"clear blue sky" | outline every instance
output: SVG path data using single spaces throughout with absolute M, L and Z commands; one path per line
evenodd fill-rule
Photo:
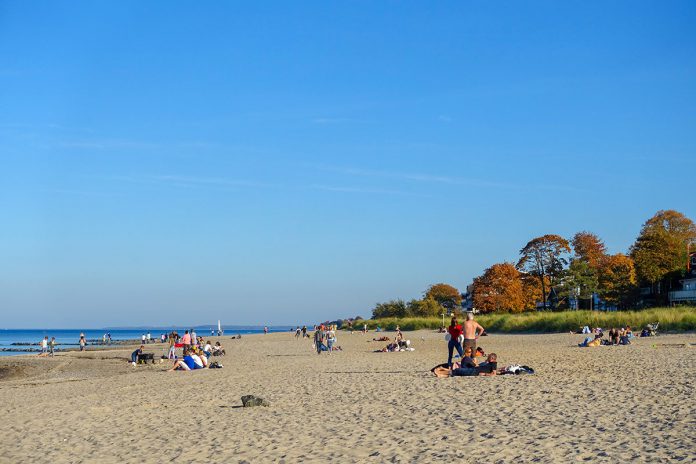
M 534 236 L 553 232 L 568 237 L 582 229 L 600 234 L 612 252 L 626 252 L 644 221 L 660 209 L 677 209 L 696 220 L 693 189 L 696 157 L 696 1 L 499 2 L 216 2 L 41 2 L 0 0 L 0 327 L 89 327 L 172 323 L 289 324 L 369 313 L 375 301 L 419 297 L 429 284 L 446 281 L 462 289 L 492 263 L 517 260 L 519 249 Z

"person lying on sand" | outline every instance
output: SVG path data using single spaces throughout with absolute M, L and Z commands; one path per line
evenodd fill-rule
M 377 338 L 373 338 L 372 341 L 376 341 L 380 342 L 385 341 L 390 341 L 390 338 L 386 336 L 384 336 Z
M 437 367 L 432 370 L 433 374 L 438 378 L 456 376 L 495 376 L 497 372 L 497 356 L 494 352 L 488 356 L 487 361 L 475 367 L 461 367 L 450 369 L 443 367 Z
M 471 355 L 471 347 L 467 347 L 464 351 L 464 355 L 459 362 L 452 362 L 452 369 L 461 368 L 459 367 L 470 368 L 474 368 L 478 366 L 478 362 Z M 435 373 L 435 370 L 441 368 L 445 368 L 449 370 L 449 363 L 444 363 L 436 366 L 431 369 L 431 372 Z M 477 348 L 477 354 L 479 351 L 482 353 L 483 349 Z

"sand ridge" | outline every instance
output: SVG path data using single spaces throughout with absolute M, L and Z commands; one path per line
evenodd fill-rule
M 170 362 L 131 367 L 126 361 L 133 347 L 119 347 L 115 350 L 62 353 L 54 358 L 14 357 L 0 359 L 0 368 L 23 370 L 0 381 L 0 401 L 9 429 L 0 439 L 3 451 L 0 462 L 156 462 L 176 460 L 180 462 L 443 462 L 582 462 L 587 461 L 692 462 L 696 441 L 696 414 L 692 405 L 696 369 L 695 334 L 670 335 L 638 340 L 630 346 L 577 349 L 581 335 L 493 335 L 480 339 L 480 346 L 499 355 L 499 365 L 518 363 L 535 367 L 537 374 L 529 376 L 435 379 L 427 370 L 446 359 L 446 344 L 442 335 L 427 331 L 405 333 L 417 351 L 400 353 L 372 353 L 385 343 L 369 342 L 376 334 L 340 333 L 338 343 L 345 350 L 331 355 L 313 353 L 309 339 L 299 340 L 289 333 L 245 336 L 240 340 L 220 339 L 229 354 L 221 359 L 224 369 L 189 372 L 165 372 Z M 260 395 L 272 403 L 269 408 L 239 408 L 241 395 Z M 165 347 L 151 344 L 146 349 L 160 355 Z

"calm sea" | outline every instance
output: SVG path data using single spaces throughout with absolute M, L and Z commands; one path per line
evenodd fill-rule
M 152 338 L 158 338 L 163 333 L 167 333 L 172 330 L 176 330 L 180 335 L 190 328 L 157 329 L 137 327 L 125 329 L 88 329 L 84 330 L 76 329 L 0 329 L 0 349 L 5 348 L 21 349 L 26 347 L 16 343 L 27 343 L 38 344 L 45 336 L 56 337 L 56 341 L 61 345 L 56 348 L 73 348 L 78 346 L 80 334 L 84 333 L 88 341 L 95 340 L 101 341 L 104 334 L 110 333 L 112 340 L 126 340 L 141 339 L 142 335 L 150 332 Z M 254 334 L 263 333 L 263 327 L 249 326 L 223 326 L 224 336 L 231 336 L 239 334 Z M 197 335 L 205 337 L 211 335 L 211 327 L 195 327 Z M 291 327 L 276 326 L 268 328 L 270 332 L 282 332 L 289 331 Z M 27 354 L 27 352 L 12 352 L 0 351 L 0 356 Z M 36 344 L 27 348 L 39 348 Z

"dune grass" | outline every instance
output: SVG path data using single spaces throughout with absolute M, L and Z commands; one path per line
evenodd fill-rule
M 476 320 L 488 331 L 492 333 L 548 333 L 574 331 L 585 325 L 605 328 L 629 326 L 638 331 L 649 323 L 660 322 L 660 331 L 676 332 L 696 330 L 696 307 L 679 307 L 677 308 L 656 308 L 634 311 L 620 311 L 612 312 L 590 311 L 534 312 L 518 314 L 492 314 L 476 316 Z M 394 330 L 398 324 L 402 330 L 437 329 L 442 325 L 442 318 L 413 318 L 389 318 L 368 320 L 359 322 L 359 329 L 365 322 L 371 330 L 378 326 L 385 330 Z M 445 319 L 447 326 L 450 320 Z

